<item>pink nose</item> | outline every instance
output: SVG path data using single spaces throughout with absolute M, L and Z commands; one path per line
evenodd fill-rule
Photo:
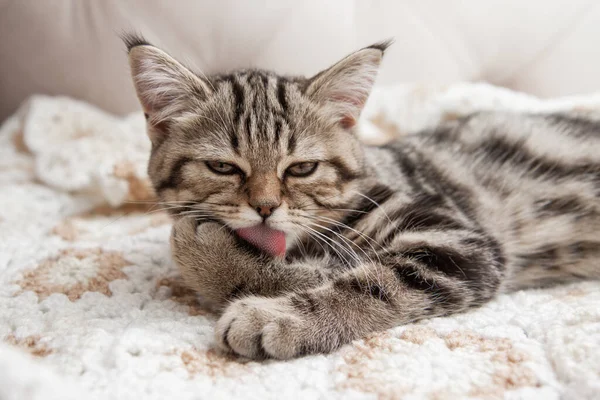
M 255 209 L 260 216 L 264 218 L 269 217 L 274 211 L 278 206 L 278 205 L 273 206 L 271 205 L 259 205 L 261 206 L 256 206 Z

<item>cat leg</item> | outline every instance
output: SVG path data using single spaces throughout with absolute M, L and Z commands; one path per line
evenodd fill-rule
M 444 239 L 443 245 L 422 242 L 405 245 L 403 249 L 387 255 L 376 262 L 369 262 L 339 276 L 319 287 L 271 298 L 253 296 L 235 301 L 225 311 L 216 328 L 216 340 L 219 347 L 246 357 L 287 359 L 305 354 L 331 351 L 344 344 L 374 331 L 379 331 L 428 317 L 441 316 L 463 311 L 485 303 L 499 290 L 503 274 L 503 261 L 495 249 L 476 238 L 467 239 L 461 238 L 452 245 Z

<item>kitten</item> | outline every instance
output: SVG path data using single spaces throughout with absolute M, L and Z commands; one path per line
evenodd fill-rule
M 286 359 L 316 352 L 327 352 L 366 334 L 429 317 L 444 316 L 478 307 L 506 290 L 600 277 L 600 122 L 563 115 L 520 115 L 505 113 L 481 113 L 378 147 L 366 147 L 357 139 L 355 128 L 389 41 L 358 50 L 312 78 L 286 77 L 262 70 L 246 70 L 211 76 L 198 75 L 138 36 L 125 37 L 134 84 L 147 118 L 148 133 L 153 144 L 148 171 L 161 203 L 167 204 L 175 219 L 171 240 L 173 256 L 188 284 L 223 312 L 215 328 L 218 346 L 245 357 Z

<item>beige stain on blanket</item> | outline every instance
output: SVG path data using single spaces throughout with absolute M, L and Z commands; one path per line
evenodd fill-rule
M 442 115 L 442 121 L 447 122 L 456 121 L 464 117 L 464 115 L 456 112 L 447 112 Z
M 116 164 L 113 169 L 113 175 L 116 177 L 127 181 L 129 186 L 129 190 L 127 198 L 127 201 L 131 201 L 150 200 L 156 198 L 155 193 L 148 179 L 137 176 L 134 163 L 128 161 L 123 161 L 123 162 Z
M 36 335 L 32 336 L 27 336 L 22 338 L 18 338 L 12 334 L 11 334 L 4 338 L 4 341 L 9 344 L 23 349 L 31 354 L 36 357 L 44 357 L 52 353 L 53 351 L 47 347 L 47 346 L 40 342 L 40 337 Z
M 157 288 L 163 286 L 170 289 L 170 295 L 169 299 L 183 305 L 188 306 L 188 315 L 193 316 L 203 315 L 207 314 L 206 310 L 202 309 L 198 303 L 196 293 L 191 289 L 184 285 L 180 279 L 170 278 L 163 278 L 158 281 Z
M 196 375 L 208 376 L 213 378 L 220 377 L 225 377 L 240 378 L 241 375 L 251 373 L 250 368 L 244 363 L 240 362 L 240 360 L 230 355 L 224 354 L 212 349 L 205 351 L 201 351 L 194 349 L 181 352 L 181 359 L 184 366 L 188 372 L 191 379 Z
M 344 376 L 344 380 L 337 383 L 336 388 L 339 391 L 352 390 L 376 395 L 378 399 L 385 400 L 390 400 L 401 399 L 405 393 L 410 392 L 410 388 L 397 384 L 390 384 L 380 372 L 373 369 L 370 361 L 379 358 L 383 355 L 388 354 L 393 350 L 389 341 L 391 335 L 386 332 L 368 335 L 363 341 L 355 342 L 349 350 L 343 355 L 344 363 L 337 368 L 337 372 L 340 372 Z
M 52 229 L 51 233 L 60 237 L 66 241 L 72 242 L 77 240 L 80 236 L 80 232 L 71 219 L 67 219 L 62 221 Z
M 572 301 L 579 299 L 581 297 L 588 295 L 589 292 L 580 288 L 575 288 L 568 291 L 568 292 L 563 295 L 558 296 L 561 300 Z
M 418 326 L 405 329 L 400 335 L 400 339 L 410 342 L 414 344 L 421 345 L 431 338 L 435 338 L 439 337 L 437 333 L 432 328 L 423 326 Z
M 148 229 L 168 224 L 170 224 L 172 221 L 169 215 L 164 212 L 159 212 L 151 214 L 148 218 L 148 223 L 146 226 L 133 229 L 129 230 L 128 233 L 129 235 L 133 235 L 141 233 Z
M 446 344 L 448 348 L 454 351 L 458 350 L 473 351 L 487 354 L 496 367 L 491 376 L 492 380 L 492 384 L 487 386 L 475 387 L 468 395 L 480 398 L 502 398 L 504 393 L 507 391 L 525 387 L 540 387 L 541 383 L 533 371 L 522 363 L 528 360 L 528 355 L 522 351 L 515 348 L 510 340 L 506 338 L 488 338 L 467 330 L 462 331 L 453 331 L 444 338 Z
M 491 383 L 484 386 L 476 386 L 467 394 L 476 398 L 489 399 L 502 398 L 505 392 L 524 387 L 540 387 L 541 383 L 533 371 L 524 364 L 529 358 L 527 354 L 520 350 L 515 348 L 510 340 L 505 338 L 488 338 L 468 330 L 458 330 L 442 336 L 428 326 L 413 326 L 406 329 L 398 336 L 400 340 L 420 346 L 433 339 L 442 340 L 450 351 L 463 351 L 471 353 L 475 352 L 480 353 L 482 357 L 490 361 L 493 368 L 489 376 Z M 393 351 L 392 344 L 393 337 L 388 333 L 380 333 L 368 337 L 362 342 L 357 342 L 343 355 L 344 363 L 336 369 L 344 376 L 344 380 L 338 383 L 336 388 L 341 391 L 350 389 L 375 395 L 379 399 L 399 399 L 411 392 L 414 388 L 395 383 L 390 383 L 381 372 L 373 368 L 372 360 L 376 360 L 388 356 Z M 429 394 L 431 398 L 440 399 L 448 399 L 449 390 L 435 390 Z
M 393 351 L 390 340 L 394 337 L 389 333 L 385 332 L 371 335 L 364 339 L 364 342 L 356 342 L 344 356 L 345 363 L 336 370 L 346 376 L 344 380 L 337 385 L 337 390 L 346 390 L 350 389 L 365 393 L 374 394 L 379 400 L 391 400 L 400 399 L 413 390 L 408 386 L 389 382 L 381 371 L 373 369 L 371 360 L 385 357 Z M 399 339 L 418 345 L 422 345 L 428 340 L 439 337 L 437 333 L 431 328 L 423 326 L 408 327 L 400 334 Z
M 373 145 L 382 145 L 391 141 L 403 135 L 403 133 L 395 123 L 386 118 L 384 114 L 380 113 L 368 119 L 372 124 L 378 128 L 382 135 L 375 140 L 371 140 L 366 144 Z
M 112 293 L 109 288 L 109 283 L 118 279 L 127 279 L 126 275 L 122 271 L 123 267 L 131 264 L 119 253 L 95 248 L 93 249 L 70 249 L 62 250 L 57 256 L 51 257 L 43 261 L 34 269 L 25 273 L 22 279 L 16 282 L 24 291 L 32 291 L 36 293 L 41 301 L 53 293 L 63 293 L 72 301 L 79 299 L 87 291 L 101 293 L 110 297 Z
M 12 138 L 12 143 L 14 147 L 18 152 L 25 153 L 30 153 L 30 151 L 25 142 L 24 137 L 24 133 L 22 129 L 20 129 L 16 132 L 15 132 Z

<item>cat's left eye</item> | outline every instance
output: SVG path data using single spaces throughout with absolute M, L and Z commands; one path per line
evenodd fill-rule
M 302 162 L 291 165 L 286 171 L 286 173 L 292 176 L 297 177 L 305 177 L 311 175 L 316 169 L 319 163 L 315 162 Z
M 211 169 L 214 172 L 221 174 L 229 175 L 238 173 L 239 171 L 238 167 L 232 164 L 226 163 L 219 161 L 207 161 L 206 164 L 210 170 Z

